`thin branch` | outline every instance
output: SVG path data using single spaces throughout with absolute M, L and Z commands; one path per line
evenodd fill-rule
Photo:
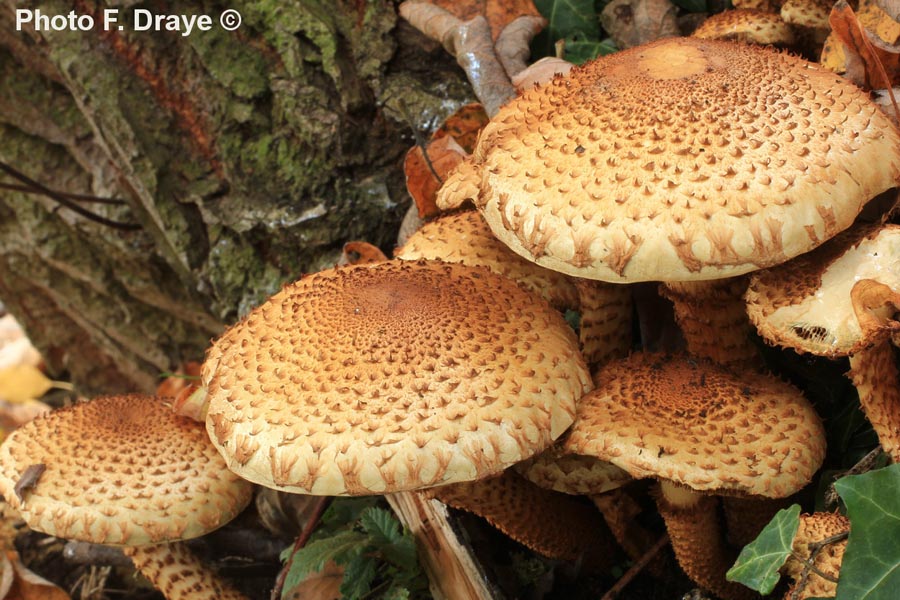
M 62 206 L 82 216 L 91 221 L 116 229 L 128 231 L 132 231 L 141 229 L 141 225 L 130 223 L 125 223 L 105 218 L 86 209 L 64 196 L 46 187 L 17 170 L 4 162 L 0 161 L 0 170 L 23 183 L 32 189 L 50 198 Z
M 823 572 L 814 566 L 815 559 L 822 550 L 827 546 L 847 539 L 849 535 L 849 530 L 841 533 L 830 536 L 816 542 L 811 542 L 807 544 L 811 556 L 805 559 L 792 550 L 793 557 L 804 564 L 800 577 L 796 586 L 791 594 L 791 600 L 799 600 L 800 595 L 807 585 L 810 573 L 814 573 L 825 580 L 836 584 L 838 579 L 830 575 Z
M 659 538 L 652 547 L 648 549 L 614 585 L 602 596 L 601 600 L 614 600 L 623 590 L 653 559 L 670 541 L 667 534 Z
M 91 195 L 70 193 L 54 190 L 54 193 L 74 201 L 114 205 L 126 205 L 125 201 L 113 198 L 104 198 Z M 40 191 L 28 186 L 23 185 L 0 182 L 0 189 L 5 189 L 31 194 L 43 194 Z

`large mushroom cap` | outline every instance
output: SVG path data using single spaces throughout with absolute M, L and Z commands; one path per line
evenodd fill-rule
M 326 270 L 285 287 L 217 340 L 202 370 L 209 397 L 208 430 L 234 472 L 265 486 L 291 491 L 327 495 L 382 493 L 477 479 L 499 471 L 545 448 L 568 427 L 574 416 L 574 402 L 590 389 L 591 383 L 572 330 L 545 301 L 486 269 L 446 263 L 399 261 Z
M 900 225 L 864 225 L 855 227 L 813 252 L 796 258 L 783 266 L 754 274 L 746 294 L 748 314 L 762 336 L 770 342 L 799 351 L 828 356 L 847 356 L 890 336 L 892 319 L 894 332 L 900 325 L 892 314 L 899 309 L 888 300 L 891 295 L 900 300 Z M 885 303 L 876 300 L 879 295 L 884 296 Z M 863 294 L 868 286 L 872 293 Z M 880 312 L 881 319 L 873 319 Z
M 748 494 L 777 498 L 791 495 L 809 482 L 825 457 L 824 429 L 814 409 L 796 388 L 774 377 L 755 373 L 744 379 L 714 364 L 682 357 L 670 357 L 648 354 L 635 354 L 628 358 L 610 363 L 597 374 L 596 389 L 579 401 L 576 421 L 563 445 L 567 452 L 595 456 L 619 466 L 636 478 L 659 477 L 701 491 L 738 495 Z
M 612 281 L 718 279 L 774 265 L 808 251 L 849 226 L 866 201 L 900 180 L 900 135 L 884 114 L 855 85 L 816 65 L 768 48 L 693 38 L 670 38 L 599 58 L 505 104 L 483 131 L 464 172 L 478 190 L 475 200 L 495 234 L 517 253 L 546 267 L 582 277 Z M 437 199 L 473 188 L 454 181 Z
M 31 528 L 59 537 L 99 543 L 131 546 L 200 536 L 228 522 L 244 508 L 252 496 L 252 486 L 228 471 L 201 424 L 176 415 L 155 396 L 127 395 L 100 398 L 59 410 L 30 422 L 13 432 L 0 447 L 0 491 L 9 504 L 18 509 Z M 32 487 L 25 488 L 20 499 L 15 488 L 31 465 L 43 465 L 44 469 Z

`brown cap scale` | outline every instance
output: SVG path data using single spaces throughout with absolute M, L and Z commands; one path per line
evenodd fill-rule
M 495 473 L 547 447 L 572 422 L 575 401 L 592 387 L 571 328 L 545 301 L 486 269 L 446 263 L 398 261 L 331 269 L 304 278 L 284 288 L 218 339 L 202 371 L 209 398 L 207 428 L 232 470 L 251 481 L 286 491 L 331 495 L 352 495 L 407 490 L 476 479 Z
M 740 597 L 747 590 L 723 581 L 729 553 L 716 526 L 715 503 L 696 492 L 781 498 L 794 493 L 809 482 L 825 456 L 824 430 L 818 416 L 797 389 L 773 377 L 756 374 L 745 379 L 705 361 L 645 354 L 638 354 L 609 364 L 597 374 L 596 389 L 579 402 L 576 421 L 565 442 L 566 451 L 595 456 L 619 466 L 636 478 L 651 477 L 661 479 L 663 494 L 658 503 L 680 564 L 692 579 L 723 597 Z
M 597 59 L 505 104 L 482 132 L 466 170 L 479 191 L 474 199 L 496 235 L 516 252 L 544 266 L 574 275 L 614 282 L 704 280 L 727 277 L 774 265 L 810 250 L 850 225 L 867 200 L 895 185 L 900 176 L 900 134 L 859 88 L 815 64 L 764 47 L 692 38 L 671 38 Z
M 860 225 L 848 231 L 812 253 L 800 257 L 781 267 L 753 275 L 746 297 L 748 314 L 763 338 L 768 342 L 803 352 L 833 357 L 849 356 L 851 369 L 849 375 L 856 386 L 863 409 L 877 432 L 881 445 L 894 461 L 900 460 L 900 377 L 889 339 L 900 330 L 900 225 Z
M 792 545 L 794 555 L 790 556 L 782 569 L 785 574 L 792 578 L 795 582 L 791 589 L 784 596 L 784 600 L 815 598 L 828 598 L 835 597 L 838 585 L 814 573 L 810 572 L 804 586 L 797 595 L 793 595 L 794 590 L 798 585 L 804 569 L 804 564 L 797 558 L 808 559 L 811 553 L 809 546 L 850 531 L 850 522 L 846 517 L 838 513 L 817 512 L 817 513 L 801 515 L 798 530 Z M 836 579 L 839 574 L 848 539 L 844 539 L 825 545 L 815 558 L 813 565 L 817 570 Z
M 31 528 L 59 537 L 112 545 L 138 545 L 200 536 L 228 522 L 244 508 L 252 496 L 251 485 L 227 470 L 216 449 L 210 444 L 202 424 L 176 415 L 163 402 L 152 396 L 128 395 L 99 398 L 56 411 L 16 429 L 0 447 L 0 492 L 11 506 L 19 510 Z M 38 480 L 19 497 L 13 490 L 27 468 L 37 464 L 45 466 Z
M 443 215 L 425 224 L 400 248 L 395 251 L 395 257 L 404 260 L 433 259 L 475 266 L 484 266 L 501 275 L 511 278 L 543 297 L 557 309 L 563 311 L 568 309 L 580 311 L 579 339 L 584 358 L 589 365 L 602 364 L 612 358 L 624 356 L 631 349 L 631 332 L 632 312 L 631 291 L 628 287 L 574 278 L 537 265 L 517 255 L 496 238 L 479 212 L 471 210 Z

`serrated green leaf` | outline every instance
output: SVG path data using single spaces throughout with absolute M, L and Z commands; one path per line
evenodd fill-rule
M 365 497 L 343 498 L 335 498 L 323 515 L 321 520 L 322 524 L 321 528 L 327 530 L 331 531 L 355 524 L 359 519 L 362 512 L 371 507 L 376 505 L 379 500 L 379 496 L 363 496 Z
M 784 564 L 791 552 L 792 544 L 799 526 L 800 505 L 794 504 L 788 508 L 780 510 L 754 541 L 743 548 L 737 560 L 725 576 L 728 581 L 740 583 L 765 595 L 771 593 L 780 578 L 779 570 Z
M 847 515 L 851 522 L 851 530 L 844 556 L 835 600 L 895 600 L 900 586 L 900 492 L 900 463 L 888 467 L 860 475 L 844 477 L 835 482 L 835 489 L 846 505 Z
M 348 600 L 357 600 L 369 594 L 372 584 L 377 572 L 377 561 L 368 555 L 357 555 L 345 566 L 344 575 L 340 588 L 340 591 L 343 597 Z
M 398 585 L 394 585 L 386 591 L 382 597 L 382 600 L 409 600 L 411 596 L 410 591 L 406 588 Z
M 284 589 L 289 590 L 300 583 L 309 573 L 321 571 L 327 561 L 332 560 L 339 564 L 348 563 L 355 554 L 361 553 L 369 536 L 351 530 L 338 533 L 333 536 L 312 541 L 295 553 L 284 583 Z
M 395 543 L 403 538 L 403 534 L 399 522 L 391 511 L 378 507 L 371 507 L 364 510 L 360 516 L 360 523 L 365 531 L 372 537 L 373 542 L 377 545 L 389 545 Z
M 415 542 L 411 534 L 405 534 L 393 544 L 380 548 L 382 554 L 386 560 L 403 571 L 409 572 L 414 576 L 418 574 L 419 568 L 416 549 Z
M 573 36 L 581 40 L 598 40 L 601 32 L 594 0 L 535 0 L 534 4 L 538 10 L 548 21 L 547 27 L 537 36 L 532 44 L 533 59 L 554 54 L 554 46 L 557 40 Z

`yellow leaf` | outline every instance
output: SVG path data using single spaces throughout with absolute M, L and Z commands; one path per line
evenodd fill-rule
M 18 365 L 0 370 L 0 399 L 4 399 L 10 402 L 20 403 L 31 399 L 35 399 L 40 397 L 53 387 L 67 387 L 68 385 L 50 380 L 37 368 L 27 365 Z

